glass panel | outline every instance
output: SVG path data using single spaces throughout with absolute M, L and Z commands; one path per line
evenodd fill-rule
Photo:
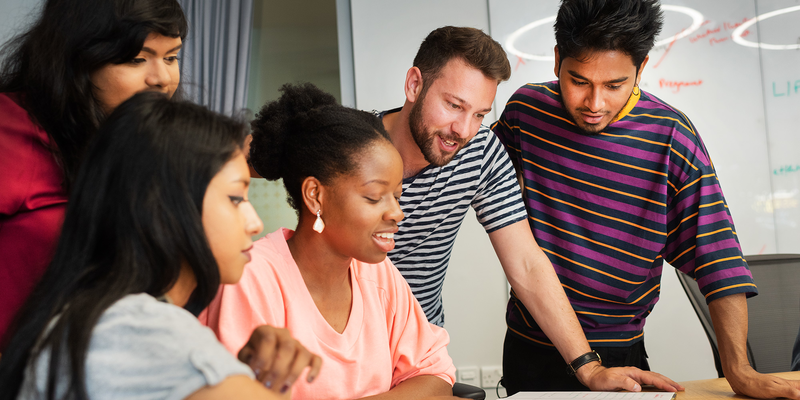
M 341 100 L 335 0 L 308 0 L 300 2 L 271 0 L 254 0 L 253 35 L 250 68 L 250 84 L 248 96 L 248 107 L 256 113 L 266 102 L 279 98 L 279 88 L 286 83 L 310 82 Z M 264 223 L 264 231 L 261 236 L 283 227 L 295 229 L 297 221 L 296 213 L 287 203 L 285 190 L 281 181 L 272 182 L 261 179 L 253 179 L 250 190 L 251 202 Z

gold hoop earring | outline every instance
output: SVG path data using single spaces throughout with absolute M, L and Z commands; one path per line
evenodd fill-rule
M 317 218 L 316 219 L 313 225 L 313 230 L 319 233 L 322 233 L 325 227 L 325 225 L 320 215 L 320 211 L 319 209 L 316 213 Z

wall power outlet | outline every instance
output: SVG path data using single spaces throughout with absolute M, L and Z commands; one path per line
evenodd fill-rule
M 502 376 L 502 367 L 498 366 L 486 366 L 481 368 L 481 387 L 486 388 L 495 388 L 500 380 Z
M 464 367 L 458 368 L 457 374 L 458 376 L 458 382 L 474 386 L 480 386 L 480 372 L 477 366 L 471 366 L 469 367 Z

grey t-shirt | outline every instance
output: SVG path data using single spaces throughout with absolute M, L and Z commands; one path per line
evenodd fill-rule
M 207 385 L 214 385 L 233 375 L 245 375 L 253 377 L 252 369 L 239 361 L 222 346 L 209 328 L 202 326 L 194 316 L 183 308 L 161 302 L 146 294 L 127 295 L 115 303 L 104 312 L 93 331 L 86 362 L 86 388 L 91 399 L 182 399 Z M 49 349 L 44 349 L 35 363 L 29 363 L 18 399 L 45 399 L 50 354 Z M 57 397 L 61 397 L 68 383 L 64 373 L 60 373 L 60 378 L 57 384 Z M 62 371 L 67 371 L 66 356 L 62 356 Z

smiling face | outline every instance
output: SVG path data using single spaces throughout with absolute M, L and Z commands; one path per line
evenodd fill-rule
M 639 81 L 648 58 L 646 58 L 638 70 L 628 55 L 618 51 L 598 51 L 587 54 L 583 61 L 570 57 L 565 58 L 559 63 L 558 48 L 555 52 L 556 64 L 554 73 L 558 76 L 563 104 L 576 126 L 586 134 L 592 135 L 601 133 L 620 113 L 630 97 L 634 87 Z
M 248 199 L 248 190 L 250 179 L 249 170 L 244 154 L 240 152 L 225 164 L 221 170 L 211 179 L 204 196 L 202 208 L 202 222 L 210 247 L 219 267 L 221 283 L 226 284 L 236 283 L 240 279 L 245 264 L 250 261 L 249 251 L 252 247 L 252 236 L 260 233 L 263 228 L 262 223 Z
M 334 250 L 344 257 L 357 259 L 363 262 L 374 263 L 382 262 L 388 252 L 394 248 L 393 234 L 399 230 L 397 224 L 404 216 L 398 203 L 402 190 L 402 159 L 392 144 L 386 140 L 377 140 L 357 156 L 357 167 L 352 173 L 335 178 L 331 184 L 324 186 L 325 193 L 322 205 L 322 217 L 326 226 L 322 234 Z
M 135 94 L 144 91 L 151 90 L 164 93 L 171 97 L 177 89 L 180 79 L 178 59 L 178 53 L 182 45 L 181 39 L 164 36 L 152 32 L 146 39 L 140 52 L 133 60 L 120 64 L 108 64 L 91 74 L 91 80 L 94 87 L 94 93 L 102 106 L 105 113 L 109 114 L 120 104 Z
M 437 166 L 446 165 L 477 133 L 486 113 L 490 112 L 496 92 L 498 82 L 494 79 L 487 77 L 479 70 L 468 65 L 461 59 L 453 58 L 443 67 L 438 78 L 423 89 L 413 105 L 409 117 L 409 126 L 414 139 L 428 163 Z

